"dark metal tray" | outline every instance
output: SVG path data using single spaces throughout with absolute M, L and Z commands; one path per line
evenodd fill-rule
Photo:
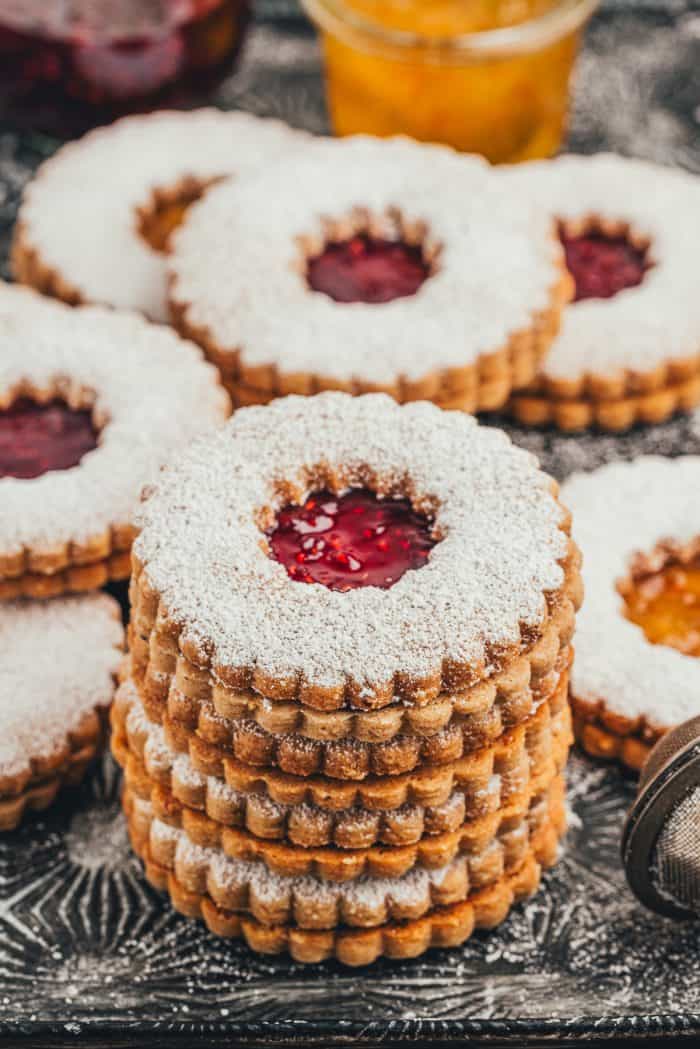
M 215 940 L 200 924 L 180 918 L 143 880 L 139 863 L 131 854 L 118 802 L 119 776 L 108 757 L 81 790 L 65 797 L 57 809 L 0 841 L 0 1034 L 14 1045 L 22 1034 L 37 1044 L 52 1031 L 69 1043 L 94 1037 L 98 1044 L 128 1034 L 137 1045 L 216 1044 L 211 1038 L 219 1033 L 238 1045 L 273 1044 L 293 1038 L 302 1044 L 393 1043 L 400 1041 L 512 1041 L 516 1046 L 557 1034 L 558 1039 L 676 1032 L 700 1037 L 700 979 L 697 926 L 677 926 L 643 912 L 627 891 L 618 859 L 619 831 L 634 788 L 616 771 L 598 767 L 576 755 L 570 769 L 571 825 L 563 857 L 536 898 L 517 908 L 501 929 L 476 936 L 462 949 L 432 953 L 412 963 L 384 963 L 354 972 L 333 964 L 307 968 L 285 959 L 256 957 L 239 943 Z
M 517 908 L 502 929 L 474 937 L 463 949 L 432 953 L 413 963 L 383 963 L 363 971 L 347 971 L 334 964 L 307 969 L 288 960 L 259 958 L 237 943 L 216 941 L 202 926 L 179 917 L 146 884 L 130 851 L 118 805 L 119 779 L 108 756 L 80 790 L 66 796 L 53 811 L 0 840 L 0 1043 L 10 1045 L 205 1046 L 379 1044 L 415 1043 L 513 1045 L 596 1043 L 700 1039 L 700 933 L 695 925 L 677 926 L 643 912 L 627 891 L 618 858 L 618 838 L 634 786 L 619 773 L 575 756 L 570 769 L 571 828 L 563 858 L 534 900 Z M 618 1 L 602 11 L 591 28 L 580 69 L 570 144 L 584 152 L 604 147 L 700 169 L 697 115 L 700 102 L 700 18 L 691 5 L 669 4 L 670 9 Z M 241 70 L 220 92 L 219 103 L 278 115 L 317 131 L 325 128 L 316 43 L 307 31 L 288 21 L 256 27 Z M 509 428 L 515 439 L 540 455 L 546 468 L 560 478 L 610 459 L 650 452 L 671 455 L 700 450 L 700 421 L 682 420 L 624 436 L 570 438 Z M 0 247 L 4 261 L 18 194 L 37 163 L 55 144 L 39 137 L 19 137 L 0 127 Z

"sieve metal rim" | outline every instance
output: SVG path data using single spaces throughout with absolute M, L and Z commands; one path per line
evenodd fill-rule
M 647 907 L 659 914 L 679 920 L 693 920 L 699 917 L 692 909 L 685 908 L 660 892 L 654 882 L 652 866 L 655 845 L 667 819 L 678 804 L 692 789 L 700 786 L 700 733 L 670 756 L 653 777 L 643 786 L 628 815 L 622 832 L 621 851 L 622 861 L 629 886 L 640 901 Z

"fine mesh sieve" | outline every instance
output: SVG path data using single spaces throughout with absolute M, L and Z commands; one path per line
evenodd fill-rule
M 640 900 L 651 909 L 670 917 L 686 919 L 700 916 L 700 716 L 673 728 L 653 749 L 641 774 L 637 798 L 628 816 L 623 833 L 622 856 L 629 884 Z
M 652 872 L 657 891 L 662 895 L 670 896 L 671 900 L 691 909 L 700 915 L 700 787 L 696 787 L 678 804 L 666 821 L 658 837 L 653 853 Z

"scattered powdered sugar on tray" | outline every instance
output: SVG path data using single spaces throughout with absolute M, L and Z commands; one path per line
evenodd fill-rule
M 187 307 L 189 324 L 207 330 L 220 351 L 237 354 L 246 365 L 273 365 L 288 373 L 306 373 L 367 382 L 396 383 L 401 376 L 414 380 L 452 366 L 460 368 L 507 346 L 510 336 L 532 328 L 534 312 L 549 308 L 552 289 L 560 280 L 562 254 L 547 210 L 524 209 L 481 160 L 399 137 L 388 141 L 359 136 L 341 140 L 318 140 L 260 177 L 215 187 L 194 207 L 176 236 L 170 262 L 172 300 Z M 425 224 L 427 243 L 441 248 L 437 269 L 414 295 L 383 304 L 341 303 L 308 288 L 300 238 L 311 238 L 320 251 L 325 239 L 324 222 L 342 222 L 358 209 L 370 215 L 373 235 L 396 239 L 398 210 L 409 227 Z
M 105 595 L 89 595 L 84 597 L 59 599 L 46 602 L 0 602 L 0 776 L 22 775 L 31 765 L 31 760 L 48 757 L 65 745 L 69 733 L 77 727 L 84 716 L 97 707 L 107 707 L 112 701 L 115 687 L 114 678 L 122 656 L 123 632 L 119 607 L 114 600 Z
M 608 710 L 632 718 L 643 716 L 654 726 L 671 726 L 700 712 L 700 661 L 668 647 L 651 644 L 637 625 L 626 619 L 615 583 L 629 575 L 631 560 L 636 553 L 651 554 L 660 541 L 668 538 L 682 544 L 700 536 L 700 457 L 686 456 L 671 460 L 659 457 L 642 457 L 631 463 L 610 463 L 589 474 L 573 475 L 562 488 L 562 499 L 574 516 L 574 537 L 582 550 L 585 600 L 577 620 L 575 661 L 572 672 L 572 692 L 580 698 L 591 701 L 604 700 Z
M 181 642 L 212 645 L 212 667 L 259 667 L 282 678 L 302 675 L 307 682 L 335 685 L 358 679 L 361 687 L 390 681 L 398 671 L 418 678 L 439 671 L 444 659 L 479 665 L 489 646 L 520 644 L 521 626 L 539 627 L 546 612 L 544 593 L 561 587 L 568 538 L 561 529 L 562 512 L 534 458 L 513 446 L 506 435 L 460 412 L 444 412 L 427 402 L 400 406 L 384 395 L 357 397 L 330 393 L 311 398 L 289 397 L 262 408 L 243 409 L 213 438 L 196 442 L 183 458 L 164 472 L 139 513 L 142 532 L 135 548 L 149 583 L 158 591 L 170 616 L 182 626 Z M 384 491 L 409 490 L 414 506 L 434 514 L 434 532 L 440 539 L 423 568 L 408 572 L 389 590 L 367 587 L 344 593 L 291 580 L 283 566 L 267 556 L 259 515 L 266 508 L 268 524 L 281 504 L 280 483 L 292 486 L 301 501 L 318 480 L 319 470 L 342 475 L 342 486 L 366 483 L 370 474 Z
M 94 420 L 100 432 L 97 446 L 73 469 L 50 472 L 31 480 L 0 478 L 0 551 L 7 556 L 28 548 L 53 550 L 57 544 L 85 541 L 115 526 L 129 525 L 142 487 L 155 477 L 165 459 L 194 436 L 221 423 L 228 413 L 228 401 L 214 369 L 202 360 L 201 352 L 166 328 L 151 324 L 138 316 L 95 307 L 70 308 L 17 286 L 0 285 L 0 397 L 31 387 L 64 395 L 70 403 L 87 399 L 91 404 Z
M 121 813 L 116 813 L 107 807 L 97 805 L 76 813 L 65 835 L 65 845 L 71 862 L 84 870 L 97 871 L 118 870 L 123 864 L 124 853 L 129 849 L 129 840 L 125 822 Z

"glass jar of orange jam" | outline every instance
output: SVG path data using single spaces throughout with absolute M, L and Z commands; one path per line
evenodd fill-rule
M 599 0 L 302 0 L 320 30 L 324 52 L 327 96 L 332 123 L 337 134 L 367 133 L 382 136 L 404 133 L 421 140 L 446 143 L 460 150 L 481 153 L 493 162 L 515 162 L 552 155 L 558 149 L 565 131 L 570 79 L 582 29 Z

